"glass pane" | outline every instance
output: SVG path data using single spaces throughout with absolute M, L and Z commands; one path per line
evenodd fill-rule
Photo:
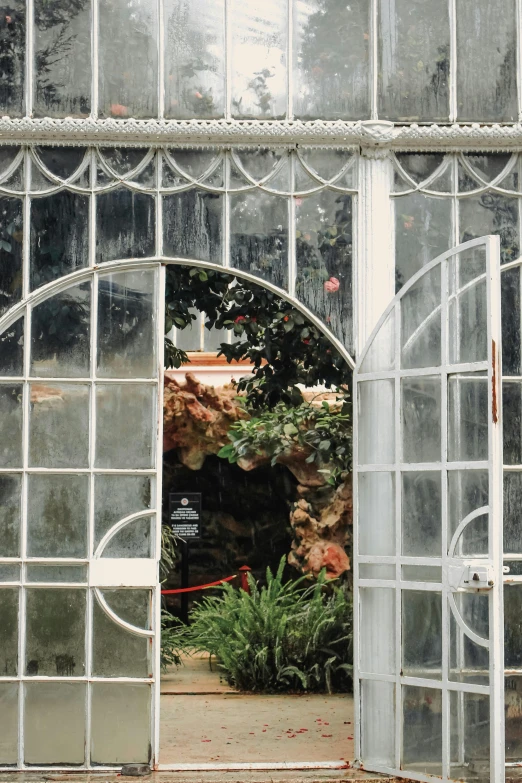
M 222 263 L 223 198 L 221 195 L 197 189 L 190 189 L 179 193 L 163 196 L 164 252 L 170 256 Z
M 392 3 L 379 0 L 379 117 L 387 119 L 408 120 L 448 120 L 449 110 L 449 90 L 448 85 L 450 38 L 448 4 L 443 0 L 418 0 L 414 5 L 408 0 L 396 0 Z
M 97 215 L 97 248 L 96 257 L 99 262 L 119 259 L 134 258 L 141 258 L 154 255 L 155 247 L 155 200 L 153 196 L 142 193 L 137 193 L 125 188 L 118 188 L 107 193 L 99 194 L 96 199 Z
M 449 676 L 451 680 L 485 685 L 489 685 L 489 650 L 470 638 L 458 623 L 453 610 L 450 604 L 450 669 Z M 473 632 L 483 639 L 489 640 L 489 596 L 475 593 L 454 593 L 457 610 L 465 625 Z
M 25 759 L 26 764 L 83 764 L 85 752 L 85 711 L 86 685 L 69 683 L 40 683 L 33 682 L 25 685 L 25 725 L 24 729 Z
M 150 702 L 151 698 L 150 687 L 144 683 L 139 685 L 94 683 L 92 687 L 91 718 L 92 725 L 91 734 L 91 761 L 96 764 L 148 763 L 150 759 Z
M 85 385 L 46 383 L 45 385 L 34 383 L 30 385 L 31 397 L 29 444 L 29 466 L 53 468 L 82 468 L 88 466 L 89 437 L 89 387 Z
M 359 383 L 358 388 L 358 424 L 359 428 L 358 437 L 358 461 L 360 465 L 369 464 L 383 464 L 395 462 L 395 439 L 394 380 L 382 380 Z
M 518 472 L 504 471 L 503 511 L 504 533 L 504 552 L 517 554 L 522 552 L 522 521 L 520 510 L 522 507 L 522 472 Z
M 441 383 L 439 377 L 431 377 L 408 378 L 402 379 L 401 385 L 402 395 L 402 441 L 403 461 L 407 463 L 440 462 L 441 458 Z
M 369 762 L 390 767 L 395 767 L 395 687 L 394 683 L 364 680 L 361 683 L 361 721 L 362 755 L 368 767 Z
M 54 5 L 45 0 L 35 0 L 34 9 L 35 31 L 35 55 L 36 87 L 34 99 L 35 116 L 45 116 L 60 117 L 88 115 L 90 111 L 91 69 L 91 21 L 90 4 L 82 0 L 76 0 L 65 5 Z
M 441 484 L 441 475 L 437 470 L 427 472 L 403 472 L 402 477 L 403 484 L 402 505 L 402 555 L 410 555 L 442 557 L 442 525 L 441 521 L 442 509 Z
M 85 282 L 67 289 L 47 299 L 33 309 L 31 324 L 31 375 L 42 377 L 88 377 L 90 373 L 90 330 L 91 282 Z
M 74 175 L 83 163 L 86 157 L 90 157 L 90 149 L 83 147 L 64 147 L 40 146 L 35 149 L 38 159 L 45 168 L 56 177 L 65 180 L 70 178 L 74 178 Z
M 294 7 L 294 64 L 293 79 L 295 87 L 294 98 L 294 115 L 303 120 L 318 118 L 327 119 L 357 119 L 369 116 L 369 92 L 368 88 L 369 66 L 369 3 L 365 0 L 356 0 L 350 3 L 326 3 L 321 0 L 304 1 L 292 0 Z
M 386 319 L 379 329 L 370 346 L 361 364 L 360 372 L 363 373 L 392 370 L 395 364 L 395 308 Z
M 8 5 L 4 5 L 5 19 L 2 35 L 4 51 L 10 53 L 6 58 L 5 53 L 2 59 L 2 77 L 0 81 L 0 115 L 22 116 L 24 112 L 25 43 L 26 31 L 26 0 L 10 0 Z
M 94 676 L 115 677 L 152 677 L 152 647 L 150 638 L 136 635 L 118 625 L 106 613 L 96 599 L 93 605 L 93 672 Z M 112 610 L 124 621 L 141 628 L 150 627 L 150 592 L 142 590 L 103 590 L 103 596 Z
M 504 646 L 505 668 L 509 670 L 520 669 L 522 666 L 522 584 L 509 584 L 504 586 L 504 623 L 505 629 Z
M 116 533 L 112 539 L 104 547 L 102 556 L 110 558 L 149 558 L 153 556 L 155 524 L 155 518 L 151 517 L 143 517 L 132 522 Z
M 19 557 L 20 549 L 21 502 L 22 479 L 21 475 L 4 475 L 0 477 L 0 557 Z
M 0 764 L 5 765 L 12 764 L 16 764 L 18 755 L 18 684 L 14 683 L 0 683 Z
M 62 566 L 42 565 L 26 565 L 26 580 L 29 582 L 43 582 L 56 583 L 60 582 L 67 583 L 83 583 L 87 582 L 87 566 L 77 565 L 79 566 L 66 565 Z
M 308 306 L 312 312 L 322 319 L 345 346 L 352 345 L 352 196 L 325 190 L 307 198 L 296 198 L 296 259 L 297 263 L 296 294 L 299 300 Z
M 519 382 L 512 382 L 508 383 L 503 383 L 502 400 L 503 417 L 502 421 L 503 431 L 503 460 L 505 465 L 518 465 L 522 464 L 522 384 Z
M 488 348 L 487 341 L 487 330 L 485 326 L 487 322 L 487 316 L 486 281 L 482 280 L 455 299 L 449 299 L 449 322 L 448 326 L 450 363 L 486 361 Z
M 395 475 L 389 472 L 358 473 L 359 491 L 358 503 L 359 507 L 359 553 L 366 555 L 394 555 L 396 547 L 395 536 Z
M 7 676 L 16 677 L 18 673 L 18 624 L 19 602 L 19 588 L 0 588 L 0 636 L 2 640 L 0 647 L 0 676 Z
M 0 468 L 22 467 L 22 384 L 0 384 Z
M 23 355 L 25 318 L 23 317 L 17 320 L 4 331 L 0 336 L 0 375 L 5 376 L 19 376 L 23 375 Z
M 402 590 L 402 670 L 405 676 L 439 679 L 442 675 L 442 598 L 441 593 L 429 591 Z
M 85 650 L 86 590 L 69 588 L 59 589 L 36 588 L 26 590 L 26 651 L 25 674 L 29 676 L 54 676 L 63 677 L 82 676 L 85 672 Z
M 457 85 L 458 117 L 460 121 L 474 120 L 488 122 L 514 121 L 518 119 L 516 73 L 517 21 L 515 0 L 459 0 L 457 7 L 457 51 L 466 55 L 457 57 Z
M 440 690 L 410 686 L 403 686 L 402 690 L 403 700 L 403 720 L 401 768 L 440 776 L 442 771 L 442 695 Z
M 478 694 L 450 692 L 450 748 L 452 767 L 451 778 L 463 780 L 472 780 L 478 783 L 489 783 L 490 779 L 490 704 L 488 695 Z
M 502 375 L 522 375 L 521 350 L 521 323 L 518 315 L 521 311 L 521 286 L 520 267 L 502 272 L 501 277 L 501 294 L 502 326 Z
M 29 557 L 87 557 L 89 493 L 89 475 L 62 475 L 29 475 L 27 534 L 27 548 Z
M 231 49 L 232 71 L 231 85 L 232 95 L 232 113 L 234 117 L 275 118 L 284 118 L 286 114 L 287 92 L 286 56 L 288 31 L 287 26 L 288 11 L 287 6 L 288 0 L 267 0 L 262 5 L 233 0 L 228 10 L 229 18 L 234 20 L 232 27 L 232 45 Z
M 96 388 L 96 466 L 102 468 L 152 468 L 155 460 L 156 437 L 155 404 L 157 391 L 155 385 L 127 384 L 98 384 Z
M 403 297 L 401 303 L 401 366 L 406 369 L 422 367 L 437 367 L 441 362 L 441 276 L 440 265 L 426 273 L 411 287 Z
M 0 582 L 20 582 L 20 565 L 16 564 L 0 564 Z
M 22 299 L 22 264 L 23 242 L 23 207 L 21 199 L 4 196 L 0 198 L 0 315 L 7 311 L 11 306 Z M 4 84 L 4 80 L 0 78 L 0 102 Z
M 487 471 L 464 470 L 462 471 L 450 471 L 448 474 L 449 544 L 460 523 L 472 512 L 488 505 L 488 493 L 489 477 Z M 459 539 L 456 551 L 457 556 L 480 556 L 488 553 L 488 513 L 485 512 L 467 525 Z
M 115 3 L 110 0 L 99 0 L 99 108 L 101 116 L 126 117 L 140 118 L 156 116 L 158 108 L 157 98 L 158 90 L 157 41 L 158 32 L 157 3 L 152 0 L 135 0 L 131 3 Z
M 501 264 L 516 260 L 520 254 L 519 215 L 519 199 L 511 198 L 498 193 L 485 192 L 479 195 L 459 199 L 459 209 L 460 243 L 488 234 L 499 235 L 501 245 Z
M 361 563 L 359 566 L 359 578 L 362 579 L 391 580 L 395 580 L 396 574 L 396 569 L 395 565 L 369 564 Z
M 436 198 L 419 193 L 414 193 L 394 199 L 395 217 L 396 273 L 396 284 L 398 290 L 419 270 L 453 245 L 452 210 L 452 199 Z
M 98 475 L 95 478 L 95 525 L 94 542 L 95 550 L 104 535 L 112 526 L 125 517 L 142 509 L 148 509 L 152 507 L 152 478 L 147 476 L 132 476 Z M 146 542 L 143 542 L 144 551 L 148 551 Z M 148 557 L 147 553 L 139 556 Z
M 506 707 L 505 726 L 506 743 L 505 747 L 506 757 L 506 762 L 519 762 L 522 756 L 522 716 L 519 707 L 520 692 L 522 689 L 522 679 L 520 675 L 511 674 L 505 678 L 505 703 Z
M 99 278 L 98 311 L 98 333 L 97 372 L 99 377 L 134 378 L 154 376 L 156 366 L 156 329 L 157 325 L 155 293 L 157 276 L 155 270 L 116 273 Z
M 413 565 L 405 565 L 401 568 L 403 581 L 421 582 L 442 583 L 442 568 L 439 566 Z
M 31 290 L 88 265 L 89 207 L 89 196 L 64 190 L 63 191 L 31 200 L 31 230 L 30 247 L 31 251 L 30 274 L 30 282 Z
M 222 117 L 224 113 L 225 91 L 225 24 L 224 0 L 166 0 L 164 8 L 165 30 L 165 117 L 178 119 L 198 117 L 203 118 Z
M 288 205 L 286 199 L 257 190 L 253 192 L 230 196 L 231 220 L 230 260 L 231 266 L 258 276 L 282 288 L 286 288 L 288 280 Z
M 488 376 L 477 373 L 448 375 L 448 461 L 459 461 L 488 460 Z
M 395 659 L 397 651 L 395 637 L 395 589 L 386 587 L 365 587 L 360 589 L 360 606 L 361 616 L 365 618 L 360 629 L 360 658 L 364 671 L 374 674 L 395 674 Z

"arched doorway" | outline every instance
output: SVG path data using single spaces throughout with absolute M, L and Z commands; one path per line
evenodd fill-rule
M 38 289 L 0 319 L 2 419 L 4 445 L 1 472 L 4 513 L 0 525 L 6 548 L 0 562 L 5 578 L 2 591 L 7 640 L 2 655 L 6 760 L 10 767 L 27 768 L 110 767 L 132 762 L 157 764 L 159 743 L 159 631 L 160 603 L 157 567 L 160 554 L 161 506 L 161 404 L 163 388 L 164 265 L 188 262 L 184 259 L 153 258 L 109 263 L 73 273 Z M 351 368 L 354 360 L 318 318 L 283 291 L 248 274 L 230 271 L 267 287 L 288 300 L 327 335 Z M 133 316 L 139 325 L 134 338 L 126 340 L 118 299 L 132 300 Z M 188 261 L 191 266 L 224 269 L 209 263 Z M 43 656 L 37 652 L 43 639 L 48 652 Z M 53 650 L 53 637 L 61 640 Z

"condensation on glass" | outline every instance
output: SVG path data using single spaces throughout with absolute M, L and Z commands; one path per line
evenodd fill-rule
M 454 7 L 445 0 L 397 0 L 393 3 L 382 0 L 282 0 L 198 0 L 127 0 L 117 3 L 99 0 L 94 13 L 88 0 L 72 0 L 67 3 L 49 3 L 44 0 L 14 0 L 0 11 L 3 48 L 0 87 L 0 114 L 15 116 L 146 118 L 333 119 L 390 119 L 400 121 L 449 121 L 516 122 L 520 110 L 517 81 L 520 40 L 515 0 L 463 0 Z M 33 29 L 28 32 L 26 3 L 31 10 Z
M 317 149 L 282 150 L 277 148 L 188 150 L 171 148 L 105 148 L 32 146 L 28 148 L 0 147 L 0 315 L 22 299 L 26 257 L 28 285 L 31 291 L 95 263 L 163 256 L 206 261 L 250 273 L 293 295 L 326 324 L 332 333 L 353 353 L 353 320 L 352 315 L 355 197 L 357 190 L 357 155 L 350 149 Z M 31 323 L 31 372 L 40 376 L 82 378 L 88 371 L 93 292 L 87 280 L 35 306 Z M 125 272 L 106 280 L 100 292 L 96 328 L 100 345 L 97 360 L 100 379 L 119 368 L 127 379 L 150 371 L 151 355 L 139 347 L 150 339 L 150 294 L 139 280 L 139 273 Z M 0 336 L 0 345 L 12 366 L 3 374 L 20 374 L 22 324 L 19 320 Z M 86 425 L 86 391 L 79 383 L 70 425 L 79 433 Z M 16 427 L 16 408 L 5 386 L 0 391 L 0 405 L 10 406 L 12 427 Z M 56 332 L 42 340 L 48 319 L 54 319 Z M 123 324 L 114 319 L 123 302 L 126 315 Z M 138 395 L 126 392 L 129 404 L 142 405 Z M 48 365 L 60 360 L 60 373 Z M 54 468 L 64 458 L 56 454 Z M 38 448 L 38 433 L 31 448 Z
M 3 339 L 0 354 L 1 443 L 0 464 L 0 627 L 2 635 L 0 701 L 0 766 L 86 766 L 151 761 L 151 695 L 155 680 L 155 642 L 157 530 L 157 420 L 160 328 L 158 309 L 161 270 L 158 263 L 110 272 L 76 271 L 76 282 L 24 300 L 0 324 Z M 145 566 L 151 574 L 137 581 L 128 575 Z M 112 570 L 119 570 L 118 588 L 111 581 Z
M 395 298 L 364 349 L 355 372 L 356 435 L 355 474 L 357 524 L 355 590 L 358 636 L 355 691 L 356 714 L 360 714 L 359 758 L 366 769 L 465 780 L 490 781 L 503 777 L 502 719 L 489 708 L 502 700 L 502 626 L 489 620 L 502 617 L 501 480 L 501 430 L 496 409 L 498 389 L 498 361 L 492 344 L 500 342 L 500 283 L 499 240 L 491 237 L 468 242 L 441 256 L 415 275 Z M 514 592 L 510 610 L 515 618 L 518 595 Z M 506 627 L 516 633 L 513 619 Z

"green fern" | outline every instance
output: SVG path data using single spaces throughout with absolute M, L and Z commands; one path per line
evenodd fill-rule
M 215 656 L 229 684 L 245 691 L 270 692 L 292 691 L 343 692 L 351 689 L 352 631 L 352 607 L 351 596 L 347 589 L 327 581 L 324 572 L 312 586 L 305 576 L 293 582 L 283 583 L 284 557 L 275 575 L 268 567 L 266 575 L 266 585 L 261 587 L 250 577 L 250 595 L 227 584 L 218 588 L 220 594 L 204 598 L 191 612 L 190 625 L 175 629 L 176 647 L 188 654 L 195 650 Z

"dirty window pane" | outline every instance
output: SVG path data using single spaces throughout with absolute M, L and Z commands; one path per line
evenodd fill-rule
M 461 0 L 456 4 L 457 12 L 457 86 L 458 120 L 503 121 L 513 121 L 517 119 L 516 48 L 517 21 L 515 0 Z
M 0 17 L 2 21 L 0 28 L 0 115 L 5 114 L 17 117 L 25 113 L 23 104 L 24 94 L 25 45 L 26 29 L 26 0 L 11 0 L 7 4 L 3 4 L 0 8 Z
M 16 588 L 2 588 L 0 591 L 0 636 L 2 640 L 0 647 L 0 676 L 16 676 L 18 669 L 18 623 L 19 601 L 19 590 Z
M 65 677 L 80 676 L 84 675 L 85 652 L 86 590 L 70 588 L 64 589 L 35 588 L 26 590 L 26 627 L 27 631 L 25 673 L 30 676 L 52 676 Z
M 143 118 L 156 116 L 157 112 L 158 75 L 157 64 L 157 36 L 158 32 L 157 11 L 158 3 L 154 0 L 127 0 L 116 2 L 109 0 L 99 0 L 99 109 L 102 116 Z
M 155 247 L 155 204 L 154 197 L 146 194 L 137 193 L 125 188 L 120 188 L 97 196 L 97 246 L 96 253 L 98 262 L 129 258 L 140 258 L 153 255 Z
M 86 686 L 82 684 L 62 682 L 58 683 L 32 682 L 25 685 L 25 762 L 31 764 L 82 764 L 85 756 L 85 716 Z
M 35 33 L 35 71 L 36 87 L 34 101 L 35 116 L 86 116 L 90 110 L 91 72 L 91 4 L 89 0 L 70 0 L 66 3 L 50 3 L 46 0 L 35 0 L 34 9 Z
M 1 384 L 0 389 L 0 468 L 22 467 L 22 384 Z
M 94 544 L 95 549 L 109 529 L 119 521 L 127 516 L 138 511 L 151 508 L 152 493 L 151 478 L 147 476 L 96 475 L 95 480 L 95 521 Z M 141 556 L 149 556 L 145 554 Z
M 156 386 L 140 384 L 98 384 L 96 390 L 96 410 L 97 414 L 96 431 L 96 466 L 103 468 L 150 468 L 154 465 L 156 425 L 153 418 L 156 393 Z
M 287 88 L 286 60 L 287 40 L 287 4 L 290 0 L 266 0 L 262 4 L 248 0 L 231 0 L 229 6 L 232 23 L 232 45 L 230 54 L 232 62 L 232 113 L 234 117 L 281 118 L 286 117 Z
M 16 764 L 18 755 L 18 683 L 0 683 L 0 764 Z
M 89 377 L 91 281 L 69 288 L 42 302 L 33 309 L 31 323 L 31 375 L 41 377 Z
M 21 494 L 22 480 L 20 475 L 5 475 L 0 477 L 0 557 L 15 557 L 19 556 L 20 536 L 21 514 Z
M 135 634 L 117 624 L 109 617 L 95 598 L 93 609 L 94 630 L 93 635 L 93 674 L 97 676 L 106 676 L 150 677 L 152 672 L 151 647 L 149 638 Z M 107 603 L 119 618 L 139 628 L 147 628 L 151 625 L 148 613 L 150 592 L 142 590 L 104 590 L 102 594 Z
M 67 191 L 62 191 L 52 195 L 31 199 L 31 260 L 30 281 L 32 290 L 44 284 L 57 279 L 79 268 L 86 267 L 88 260 L 89 196 Z
M 218 194 L 196 189 L 191 189 L 177 194 L 165 195 L 163 201 L 164 252 L 169 255 L 185 258 L 210 261 L 221 264 L 222 258 L 222 225 L 223 197 Z
M 30 384 L 31 401 L 29 429 L 29 465 L 36 467 L 65 468 L 82 468 L 88 466 L 89 439 L 89 389 L 87 385 L 65 383 L 61 384 L 44 382 Z
M 410 0 L 398 0 L 394 3 L 380 0 L 378 33 L 379 37 L 379 116 L 386 119 L 407 120 L 443 120 L 449 117 L 449 94 L 448 89 L 450 33 L 449 28 L 448 5 L 446 0 L 419 0 L 413 4 Z
M 498 193 L 484 192 L 484 193 L 459 200 L 460 242 L 465 242 L 471 239 L 490 234 L 500 236 L 501 252 L 501 263 L 508 263 L 518 258 L 520 250 L 519 207 L 519 199 L 511 198 Z
M 224 113 L 225 89 L 225 25 L 224 0 L 165 0 L 164 14 L 165 22 L 165 116 L 169 118 L 203 118 L 222 117 Z
M 147 763 L 150 759 L 150 713 L 151 691 L 150 686 L 143 684 L 135 685 L 97 682 L 92 684 L 92 713 L 91 758 L 93 763 Z M 122 713 L 132 716 L 132 720 L 121 720 Z
M 286 199 L 257 190 L 249 193 L 231 196 L 231 241 L 230 253 L 232 266 L 251 273 L 269 281 L 283 288 L 287 287 L 288 279 L 288 208 Z
M 306 198 L 296 198 L 296 247 L 297 269 L 296 292 L 299 299 L 324 321 L 345 346 L 352 347 L 352 196 L 325 190 Z
M 369 56 L 369 0 L 354 0 L 348 4 L 343 0 L 291 0 L 294 4 L 294 114 L 301 119 L 356 119 L 369 116 Z
M 428 197 L 420 192 L 394 199 L 396 240 L 396 289 L 399 290 L 414 274 L 440 254 L 452 247 L 452 204 L 450 199 Z
M 1 315 L 22 298 L 22 258 L 23 236 L 23 208 L 21 198 L 0 197 L 0 313 Z
M 29 475 L 27 548 L 29 557 L 65 557 L 81 558 L 87 556 L 88 498 L 88 475 L 83 475 Z

